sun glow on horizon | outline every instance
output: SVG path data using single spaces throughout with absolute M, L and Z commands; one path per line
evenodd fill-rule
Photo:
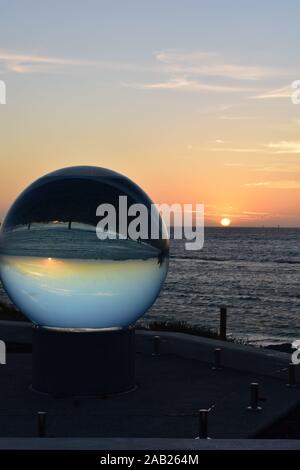
M 231 220 L 229 218 L 225 217 L 220 220 L 220 224 L 224 227 L 226 227 L 230 226 L 231 222 Z

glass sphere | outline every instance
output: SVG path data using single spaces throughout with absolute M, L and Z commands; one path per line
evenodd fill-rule
M 126 327 L 133 323 L 149 309 L 157 297 L 167 274 L 169 245 L 168 237 L 159 213 L 147 195 L 131 180 L 118 173 L 98 167 L 81 166 L 61 169 L 44 176 L 37 180 L 21 193 L 8 212 L 1 228 L 0 243 L 0 268 L 1 280 L 8 295 L 16 306 L 33 322 L 41 326 L 74 329 L 93 329 Z M 138 221 L 139 212 L 135 211 L 137 204 L 145 207 L 143 217 Z

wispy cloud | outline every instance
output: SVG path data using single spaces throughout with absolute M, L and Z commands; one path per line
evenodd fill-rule
M 122 82 L 123 86 L 126 86 L 132 88 L 148 90 L 166 90 L 202 92 L 232 93 L 247 92 L 252 91 L 253 93 L 253 88 L 247 87 L 235 86 L 231 86 L 212 84 L 201 82 L 196 80 L 192 80 L 184 77 L 180 77 L 176 78 L 173 78 L 166 81 L 157 82 L 153 83 L 128 83 Z
M 281 75 L 282 71 L 268 67 L 244 64 L 239 64 L 225 61 L 218 53 L 207 51 L 185 51 L 168 49 L 154 53 L 154 57 L 158 69 L 168 77 L 156 82 L 137 82 L 123 83 L 123 85 L 133 88 L 148 90 L 161 90 L 184 91 L 225 93 L 253 93 L 256 97 L 260 93 L 265 93 L 265 87 L 259 89 L 253 82 L 271 77 Z M 239 116 L 231 116 L 226 114 L 221 115 L 220 119 L 225 119 L 232 120 L 243 119 Z M 242 84 L 246 82 L 252 82 L 250 87 Z
M 271 189 L 300 189 L 300 181 L 292 180 L 280 180 L 278 181 L 264 181 L 248 183 L 245 183 L 244 186 L 251 187 L 261 187 Z
M 254 147 L 231 147 L 223 146 L 211 147 L 205 150 L 216 152 L 246 153 L 259 153 L 271 155 L 292 154 L 300 154 L 300 141 L 280 141 L 278 142 L 274 142 L 264 143 Z
M 266 145 L 267 148 L 272 149 L 274 153 L 279 154 L 300 154 L 300 141 L 282 141 L 278 142 L 271 142 L 267 144 Z
M 250 165 L 240 162 L 226 162 L 225 161 L 224 166 L 228 167 L 239 168 L 248 168 L 249 166 Z
M 205 76 L 229 78 L 237 80 L 257 80 L 278 74 L 278 70 L 261 66 L 255 66 L 243 64 L 236 64 L 222 60 L 218 53 L 203 51 L 183 51 L 170 49 L 157 52 L 154 55 L 157 61 L 169 66 L 174 72 L 187 74 L 197 76 Z
M 212 148 L 208 148 L 207 150 L 215 152 L 220 152 L 247 153 L 259 153 L 263 152 L 263 149 L 262 148 L 250 147 L 210 147 Z
M 122 81 L 121 85 L 135 89 L 150 90 L 180 91 L 206 93 L 217 93 L 254 94 L 256 98 L 270 97 L 287 92 L 282 89 L 271 92 L 265 92 L 265 88 L 254 87 L 254 82 L 274 75 L 278 76 L 283 72 L 267 67 L 233 63 L 225 61 L 217 52 L 203 51 L 164 50 L 154 53 L 152 60 L 142 63 L 136 63 L 117 61 L 109 61 L 99 59 L 91 60 L 86 60 L 74 58 L 66 58 L 36 53 L 28 53 L 0 50 L 0 69 L 21 74 L 25 73 L 48 72 L 56 71 L 66 67 L 93 67 L 106 70 L 133 73 L 139 73 L 160 74 L 160 78 L 157 82 L 149 79 L 144 82 L 136 81 Z M 232 115 L 226 113 L 232 106 L 228 106 L 221 110 L 219 119 L 228 120 L 238 120 L 247 118 L 237 115 Z M 251 82 L 251 86 L 244 85 L 246 81 Z
M 270 212 L 254 211 L 243 211 L 242 214 L 249 216 L 265 216 L 270 214 Z
M 250 163 L 242 162 L 225 162 L 224 165 L 225 167 L 238 168 L 245 168 L 250 171 L 254 172 L 269 173 L 300 173 L 300 163 L 295 165 L 286 164 L 285 162 L 279 163 L 276 162 L 271 165 L 262 164 L 262 165 L 258 167 L 257 162 Z
M 254 168 L 254 171 L 258 172 L 273 173 L 299 173 L 300 171 L 300 165 L 296 166 L 295 164 L 294 166 L 288 165 L 282 165 L 278 166 L 274 165 L 275 166 L 265 166 Z
M 269 99 L 286 98 L 291 97 L 293 91 L 291 85 L 288 85 L 283 87 L 266 91 L 260 94 L 258 94 L 252 97 L 254 99 Z
M 117 61 L 90 60 L 86 60 L 71 58 L 54 57 L 50 56 L 31 53 L 22 53 L 0 50 L 0 64 L 5 70 L 22 73 L 47 72 L 69 66 L 84 66 L 95 67 L 101 69 L 120 71 L 149 72 L 153 72 L 160 68 L 156 65 L 151 65 Z
M 249 119 L 248 117 L 244 116 L 235 116 L 225 115 L 221 115 L 217 117 L 219 118 L 217 119 L 224 120 L 230 120 L 228 121 L 237 120 L 242 120 Z
M 49 70 L 50 67 L 59 67 L 73 65 L 81 65 L 92 65 L 92 62 L 74 59 L 59 58 L 55 57 L 50 57 L 42 55 L 28 54 L 17 53 L 4 51 L 2 50 L 0 53 L 0 62 L 4 65 L 5 69 L 19 73 L 38 72 Z
M 207 210 L 207 205 L 205 205 L 206 210 L 205 212 L 205 216 L 211 218 L 213 222 L 215 219 L 219 219 L 221 213 L 224 216 L 226 216 L 235 221 L 244 221 L 242 222 L 252 221 L 254 222 L 274 216 L 274 213 L 266 211 L 254 211 L 248 210 L 236 212 L 230 207 L 223 208 L 214 206 L 211 210 Z
M 160 62 L 168 64 L 173 64 L 184 63 L 193 64 L 212 58 L 214 58 L 218 55 L 214 52 L 210 51 L 203 51 L 199 50 L 187 51 L 172 49 L 168 49 L 164 50 L 158 51 L 154 53 L 154 57 Z
M 259 182 L 245 183 L 244 186 L 252 186 L 256 187 L 263 186 L 267 186 L 271 185 L 272 182 L 268 181 L 262 181 L 264 182 Z

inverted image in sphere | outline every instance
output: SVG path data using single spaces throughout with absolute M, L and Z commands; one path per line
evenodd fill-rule
M 145 192 L 127 177 L 113 171 L 96 167 L 81 166 L 62 169 L 41 177 L 21 193 L 8 212 L 1 228 L 0 249 L 0 268 L 1 280 L 7 293 L 16 306 L 35 324 L 48 327 L 77 329 L 121 328 L 132 324 L 148 310 L 158 296 L 167 273 L 169 244 L 165 229 L 159 213 Z M 142 204 L 145 208 L 143 222 L 147 222 L 140 236 L 131 236 L 130 225 L 137 228 L 136 214 L 130 213 L 124 225 L 124 200 L 129 208 L 135 204 Z M 99 211 L 99 206 L 105 204 L 116 209 L 114 222 L 105 228 L 99 222 L 106 213 L 103 209 Z M 153 227 L 157 236 L 153 237 Z

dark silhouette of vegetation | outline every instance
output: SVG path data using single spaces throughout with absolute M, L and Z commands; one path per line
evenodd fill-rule
M 0 302 L 0 320 L 17 321 L 29 321 L 22 313 L 13 306 L 7 304 L 3 302 Z
M 200 326 L 195 325 L 191 325 L 184 321 L 153 321 L 146 324 L 143 323 L 135 325 L 137 329 L 149 330 L 158 331 L 164 331 L 185 333 L 203 337 L 215 339 L 219 339 L 219 335 L 218 332 L 211 329 Z

